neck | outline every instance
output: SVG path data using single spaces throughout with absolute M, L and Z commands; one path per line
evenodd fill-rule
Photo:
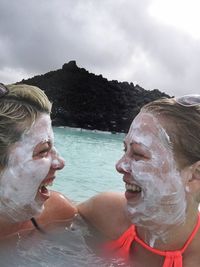
M 198 217 L 198 211 L 188 213 L 185 220 L 183 224 L 179 225 L 161 226 L 156 227 L 156 230 L 153 232 L 149 229 L 145 227 L 137 227 L 137 230 L 138 236 L 150 246 L 157 249 L 162 250 L 178 250 L 182 248 L 188 239 L 191 234 L 197 223 Z

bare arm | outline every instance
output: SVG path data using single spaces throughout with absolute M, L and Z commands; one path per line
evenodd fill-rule
M 123 194 L 117 193 L 105 192 L 107 193 L 102 193 L 97 195 L 82 203 L 80 203 L 77 207 L 80 214 L 83 217 L 92 225 L 102 233 L 106 238 L 111 239 L 116 239 L 129 227 L 131 223 L 127 217 L 125 212 L 126 204 L 126 200 Z
M 55 191 L 51 191 L 51 194 L 49 199 L 45 202 L 44 206 L 44 210 L 40 216 L 38 216 L 37 220 L 39 223 L 44 225 L 45 224 L 52 223 L 58 221 L 73 219 L 74 216 L 77 212 L 77 208 L 75 206 L 71 201 L 61 194 Z

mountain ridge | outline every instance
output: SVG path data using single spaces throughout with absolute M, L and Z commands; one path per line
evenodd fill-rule
M 147 103 L 162 97 L 170 97 L 157 89 L 151 90 L 146 90 L 138 85 L 126 82 L 119 82 L 116 80 L 109 81 L 101 75 L 97 75 L 89 72 L 83 68 L 79 68 L 74 60 L 73 60 L 63 64 L 62 69 L 55 70 L 18 82 L 40 87 L 47 95 L 53 103 L 52 114 L 53 126 L 67 126 L 95 130 L 93 129 L 113 132 L 127 132 L 132 120 L 136 116 L 143 105 Z

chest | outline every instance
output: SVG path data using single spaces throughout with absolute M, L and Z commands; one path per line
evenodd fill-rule
M 154 254 L 151 252 L 145 249 L 140 245 L 134 242 L 131 247 L 130 254 L 130 265 L 134 267 L 162 267 L 164 262 L 164 257 Z
M 163 267 L 164 261 L 165 261 L 165 257 L 153 253 L 145 249 L 140 245 L 136 243 L 133 243 L 131 247 L 130 256 L 130 266 L 135 267 Z M 195 267 L 200 266 L 200 255 L 196 254 L 190 254 L 184 253 L 182 257 L 182 267 Z

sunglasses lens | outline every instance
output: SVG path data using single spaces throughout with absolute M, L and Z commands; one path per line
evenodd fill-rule
M 188 106 L 193 106 L 200 105 L 200 95 L 194 94 L 192 95 L 187 95 L 180 97 L 175 98 L 175 101 L 179 104 L 183 106 L 190 107 Z

